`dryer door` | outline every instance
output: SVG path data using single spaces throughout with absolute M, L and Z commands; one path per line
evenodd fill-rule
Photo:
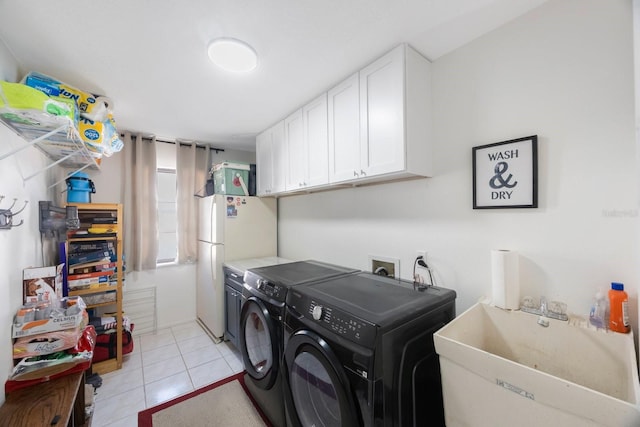
M 290 337 L 285 350 L 285 368 L 288 387 L 285 387 L 285 397 L 288 420 L 295 426 L 351 426 L 360 425 L 357 409 L 350 391 L 349 382 L 340 363 L 326 342 L 314 332 L 303 330 L 297 332 Z
M 270 389 L 276 381 L 278 374 L 280 354 L 279 347 L 279 335 L 277 329 L 277 320 L 272 318 L 264 302 L 253 295 L 245 301 L 242 307 L 240 318 L 240 348 L 245 369 L 259 387 L 263 389 Z

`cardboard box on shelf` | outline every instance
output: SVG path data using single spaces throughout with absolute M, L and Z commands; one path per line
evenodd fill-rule
M 78 312 L 70 315 L 62 314 L 57 316 L 53 315 L 48 318 L 18 323 L 17 319 L 14 320 L 12 336 L 14 338 L 35 335 L 43 333 L 79 327 L 83 322 L 86 324 L 88 321 L 88 317 L 86 310 L 82 309 Z
M 32 303 L 49 301 L 53 305 L 57 306 L 63 295 L 63 274 L 64 264 L 60 264 L 56 266 L 52 266 L 33 268 L 27 268 L 23 270 L 23 291 L 24 303 Z

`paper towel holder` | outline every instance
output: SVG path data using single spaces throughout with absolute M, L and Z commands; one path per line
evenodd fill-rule
M 493 249 L 491 252 L 491 277 L 492 305 L 502 309 L 513 310 L 518 310 L 520 306 L 519 259 L 519 254 L 514 251 L 502 249 Z

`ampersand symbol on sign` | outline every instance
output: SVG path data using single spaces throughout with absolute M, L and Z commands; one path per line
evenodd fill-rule
M 504 179 L 503 174 L 508 170 L 508 164 L 505 162 L 500 162 L 495 165 L 494 171 L 495 175 L 489 180 L 489 184 L 491 188 L 496 189 L 507 187 L 508 188 L 512 188 L 517 185 L 517 181 L 511 184 L 510 182 L 514 175 L 510 174 Z

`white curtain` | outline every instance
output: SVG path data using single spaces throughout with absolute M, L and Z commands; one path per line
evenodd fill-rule
M 157 200 L 157 189 L 156 144 L 155 137 L 151 139 L 143 139 L 141 135 L 132 136 L 128 131 L 124 136 L 125 163 L 124 178 L 124 231 L 124 247 L 127 271 L 155 270 L 158 250 Z
M 177 193 L 177 213 L 178 263 L 194 263 L 197 259 L 198 199 L 196 195 L 206 183 L 206 177 L 208 170 L 209 149 L 198 148 L 195 143 L 187 144 L 176 141 L 176 171 Z

